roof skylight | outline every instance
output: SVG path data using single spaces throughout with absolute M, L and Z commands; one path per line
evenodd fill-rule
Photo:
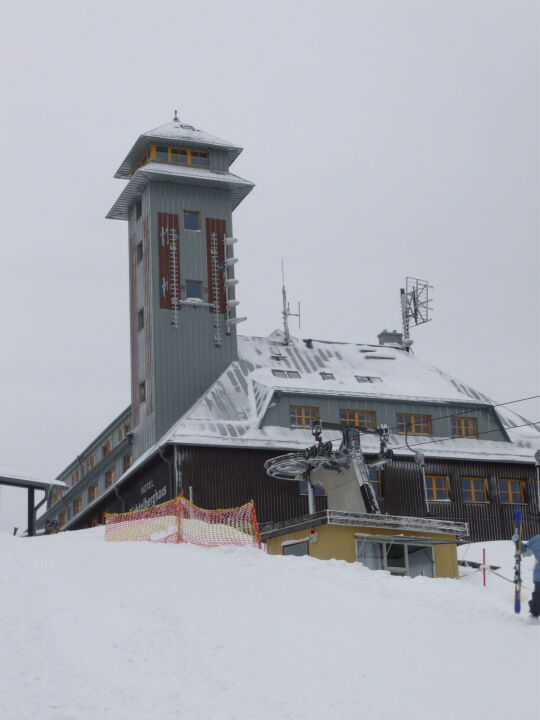
M 369 383 L 380 382 L 383 380 L 379 377 L 367 376 L 362 376 L 356 375 L 355 377 L 358 383 Z
M 272 374 L 277 377 L 284 378 L 292 379 L 301 377 L 300 373 L 297 371 L 272 369 Z

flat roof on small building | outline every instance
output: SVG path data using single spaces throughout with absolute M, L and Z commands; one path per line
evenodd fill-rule
M 322 525 L 333 525 L 363 527 L 380 530 L 399 530 L 409 532 L 424 532 L 443 535 L 454 535 L 461 540 L 469 535 L 468 523 L 464 523 L 430 518 L 399 516 L 385 515 L 381 514 L 355 513 L 331 510 L 324 510 L 310 515 L 306 515 L 275 523 L 267 523 L 260 526 L 261 539 L 264 541 L 300 530 L 313 528 Z

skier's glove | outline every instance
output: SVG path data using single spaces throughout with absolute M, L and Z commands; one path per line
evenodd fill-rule
M 518 542 L 519 538 L 519 536 L 518 534 L 514 534 L 511 539 L 514 543 Z

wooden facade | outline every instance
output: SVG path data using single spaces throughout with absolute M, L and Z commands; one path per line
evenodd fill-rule
M 157 454 L 138 469 L 118 488 L 118 493 L 109 493 L 102 501 L 80 517 L 72 528 L 86 527 L 101 521 L 103 512 L 125 512 L 169 499 L 182 492 L 200 507 L 212 509 L 234 507 L 254 499 L 259 523 L 279 522 L 306 514 L 308 510 L 307 496 L 301 494 L 300 483 L 273 479 L 267 476 L 264 467 L 265 460 L 284 453 L 275 451 L 193 446 L 167 446 L 162 454 Z M 514 505 L 502 503 L 497 492 L 499 478 L 519 478 L 524 482 L 526 503 L 522 506 L 525 538 L 540 533 L 540 515 L 537 504 L 534 465 L 445 460 L 427 460 L 426 472 L 448 476 L 450 500 L 425 503 L 422 477 L 418 466 L 411 460 L 398 458 L 382 473 L 380 505 L 384 514 L 439 519 L 468 523 L 470 528 L 469 541 L 508 539 L 512 534 Z M 486 503 L 463 502 L 460 477 L 486 477 L 489 499 Z M 326 509 L 326 499 L 320 496 L 315 498 L 317 511 Z

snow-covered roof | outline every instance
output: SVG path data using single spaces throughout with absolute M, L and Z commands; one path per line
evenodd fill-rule
M 161 126 L 148 131 L 139 136 L 119 168 L 114 177 L 122 179 L 130 178 L 148 148 L 152 144 L 169 141 L 175 144 L 181 142 L 183 146 L 196 148 L 201 147 L 213 147 L 227 152 L 229 157 L 229 163 L 233 162 L 242 151 L 241 147 L 233 143 L 200 130 L 180 120 L 174 120 Z
M 276 391 L 320 396 L 374 398 L 467 405 L 485 407 L 495 404 L 487 396 L 458 381 L 439 369 L 396 347 L 327 342 L 314 340 L 308 343 L 292 338 L 290 345 L 283 345 L 283 335 L 278 331 L 267 337 L 238 337 L 238 360 L 231 364 L 196 403 L 171 429 L 162 439 L 160 444 L 171 442 L 183 444 L 279 449 L 287 450 L 307 447 L 314 442 L 309 429 L 263 425 L 265 415 Z M 411 446 L 416 445 L 429 457 L 479 458 L 494 461 L 532 462 L 540 444 L 540 432 L 527 428 L 527 432 L 510 431 L 513 442 L 463 438 L 454 439 L 416 436 L 408 441 Z M 412 453 L 405 447 L 403 435 L 391 434 L 389 446 L 404 456 Z M 500 416 L 505 427 L 523 424 L 520 417 L 506 409 Z M 362 439 L 365 452 L 378 453 L 378 438 L 368 434 Z M 293 377 L 276 377 L 271 370 L 293 372 Z M 340 431 L 329 431 L 324 433 L 327 439 L 340 438 Z M 323 380 L 320 372 L 333 374 L 333 378 Z
M 17 472 L 4 466 L 0 465 L 0 484 L 10 485 L 20 487 L 39 489 L 45 490 L 51 486 L 62 488 L 66 487 L 65 483 L 56 479 L 47 479 L 37 478 L 33 476 Z
M 254 187 L 254 183 L 227 172 L 219 172 L 197 167 L 170 165 L 163 163 L 151 162 L 138 169 L 124 189 L 107 215 L 107 219 L 119 219 L 126 220 L 129 209 L 135 200 L 139 198 L 150 180 L 170 182 L 194 186 L 198 185 L 230 190 L 233 210 L 241 202 Z

